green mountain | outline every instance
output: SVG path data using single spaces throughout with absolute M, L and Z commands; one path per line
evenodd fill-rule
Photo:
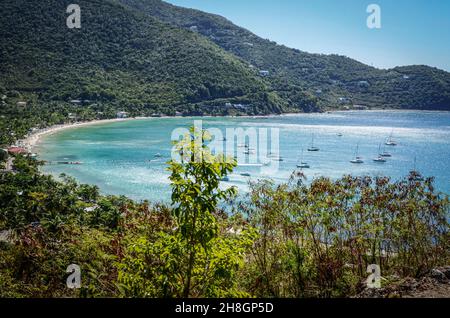
M 0 17 L 0 92 L 13 96 L 28 94 L 35 95 L 38 101 L 66 102 L 73 99 L 111 105 L 139 114 L 154 112 L 173 113 L 177 110 L 192 114 L 204 110 L 213 113 L 227 112 L 226 103 L 240 104 L 242 109 L 258 113 L 289 111 L 289 104 L 270 89 L 270 85 L 245 63 L 199 34 L 169 25 L 113 0 L 83 0 L 77 1 L 81 8 L 81 29 L 69 29 L 66 25 L 66 8 L 72 1 L 52 1 L 4 0 L 1 5 L 4 13 Z
M 206 13 L 196 10 L 178 7 L 159 0 L 119 0 L 130 7 L 135 8 L 171 25 L 181 27 L 201 34 L 227 51 L 235 55 L 260 70 L 270 70 L 270 81 L 273 89 L 283 96 L 287 85 L 292 85 L 308 91 L 318 97 L 321 105 L 334 107 L 344 104 L 356 104 L 369 106 L 411 109 L 441 109 L 450 110 L 450 73 L 435 68 L 424 66 L 415 66 L 399 67 L 388 70 L 377 69 L 343 56 L 333 55 L 312 54 L 289 48 L 261 38 L 220 16 Z
M 425 66 L 400 67 L 389 70 L 379 70 L 342 56 L 312 54 L 289 48 L 261 38 L 219 16 L 194 10 L 177 7 L 158 0 L 77 0 L 81 8 L 81 29 L 68 29 L 66 8 L 72 1 L 55 1 L 3 0 L 0 20 L 0 97 L 8 96 L 0 101 L 0 121 L 6 117 L 2 126 L 12 125 L 8 119 L 22 117 L 23 132 L 38 113 L 41 118 L 32 125 L 60 123 L 75 114 L 77 119 L 92 119 L 100 115 L 110 117 L 118 110 L 126 110 L 133 115 L 172 114 L 179 112 L 191 115 L 208 113 L 220 115 L 241 113 L 260 114 L 300 111 L 310 112 L 356 104 L 377 107 L 427 109 L 450 109 L 450 73 Z M 18 100 L 28 101 L 30 106 L 25 110 L 13 108 Z M 70 100 L 82 100 L 83 107 L 71 104 Z

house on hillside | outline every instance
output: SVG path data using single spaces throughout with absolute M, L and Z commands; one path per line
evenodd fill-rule
M 364 81 L 359 81 L 358 84 L 359 88 L 360 87 L 366 88 L 370 86 L 369 82 L 367 81 L 366 81 L 362 80 Z
M 19 101 L 18 103 L 17 101 L 17 106 L 20 107 L 26 107 L 27 106 L 27 102 L 23 101 Z
M 260 70 L 259 73 L 259 75 L 265 77 L 270 75 L 270 72 L 267 70 Z
M 250 105 L 236 104 L 232 105 L 237 109 L 245 109 L 249 107 L 250 107 Z
M 83 102 L 81 100 L 75 99 L 74 100 L 70 100 L 70 104 L 71 103 L 75 105 L 79 105 Z
M 117 112 L 117 118 L 120 119 L 128 118 L 128 113 L 124 111 L 119 111 L 121 112 Z

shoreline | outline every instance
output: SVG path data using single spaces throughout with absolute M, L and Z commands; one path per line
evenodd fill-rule
M 143 119 L 147 118 L 125 118 L 123 119 L 105 119 L 89 121 L 73 123 L 69 123 L 65 124 L 51 126 L 47 128 L 40 129 L 36 131 L 31 133 L 30 135 L 23 139 L 18 141 L 19 146 L 24 148 L 31 152 L 37 147 L 43 137 L 47 136 L 69 129 L 73 128 L 84 127 L 99 124 L 103 124 L 117 122 L 132 120 Z
M 187 118 L 191 117 L 193 118 L 197 116 L 179 117 L 181 116 L 163 116 L 159 117 L 137 117 L 123 118 L 103 119 L 81 122 L 61 124 L 62 125 L 56 125 L 41 129 L 40 129 L 29 134 L 26 138 L 19 140 L 16 144 L 21 147 L 32 153 L 34 149 L 38 146 L 42 138 L 68 129 L 90 126 L 98 124 L 104 124 L 118 122 L 122 122 L 136 120 L 160 119 L 163 118 Z M 265 118 L 287 115 L 298 115 L 298 113 L 282 114 L 246 116 L 223 116 L 226 117 L 267 117 Z M 211 118 L 216 116 L 198 116 L 198 118 Z

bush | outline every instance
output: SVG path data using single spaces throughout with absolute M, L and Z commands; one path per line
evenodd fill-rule
M 412 174 L 404 180 L 392 183 L 388 178 L 353 177 L 347 176 L 334 182 L 326 178 L 315 179 L 310 186 L 304 185 L 301 178 L 293 178 L 289 184 L 276 186 L 268 181 L 253 184 L 247 201 L 240 205 L 241 213 L 248 216 L 249 223 L 259 230 L 260 235 L 252 250 L 250 265 L 246 267 L 252 277 L 247 283 L 257 297 L 344 296 L 354 294 L 360 282 L 367 278 L 366 269 L 369 264 L 379 264 L 383 276 L 394 274 L 403 277 L 411 276 L 418 277 L 427 273 L 435 266 L 448 264 L 450 258 L 449 231 L 449 198 L 434 191 L 432 178 L 424 180 L 416 174 Z

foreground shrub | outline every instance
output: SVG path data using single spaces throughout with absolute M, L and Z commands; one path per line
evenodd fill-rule
M 391 182 L 389 178 L 354 177 L 346 176 L 336 182 L 326 178 L 315 179 L 309 186 L 305 185 L 301 175 L 294 176 L 289 183 L 277 186 L 267 180 L 252 184 L 248 198 L 237 208 L 260 233 L 249 260 L 247 286 L 256 296 L 287 297 L 322 296 L 343 296 L 355 293 L 367 276 L 366 269 L 369 264 L 380 265 L 382 275 L 419 276 L 426 274 L 435 266 L 448 264 L 450 255 L 449 242 L 449 198 L 435 192 L 432 178 L 424 180 L 416 174 L 412 174 L 405 179 L 397 182 Z

